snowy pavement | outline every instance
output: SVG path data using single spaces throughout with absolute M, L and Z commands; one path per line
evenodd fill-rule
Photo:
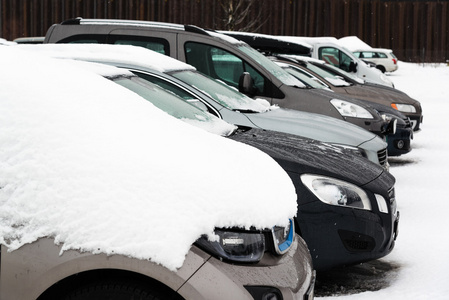
M 317 299 L 357 299 L 366 300 L 387 298 L 391 300 L 396 299 L 449 299 L 449 199 L 446 189 L 449 185 L 449 159 L 447 158 L 449 149 L 449 126 L 447 122 L 449 110 L 449 67 L 444 64 L 421 65 L 399 62 L 399 70 L 389 75 L 396 87 L 422 103 L 424 119 L 421 132 L 416 133 L 412 142 L 413 150 L 407 154 L 390 160 L 391 172 L 396 178 L 396 197 L 401 215 L 398 237 L 395 248 L 386 258 L 345 269 L 336 270 L 321 275 L 318 279 L 321 286 L 317 285 Z

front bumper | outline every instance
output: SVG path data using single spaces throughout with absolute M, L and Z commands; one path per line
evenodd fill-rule
M 387 135 L 386 140 L 388 144 L 388 156 L 399 156 L 407 153 L 412 150 L 411 141 L 413 138 L 413 131 L 411 127 L 399 127 L 399 125 L 396 129 L 396 133 Z
M 237 265 L 226 263 L 215 258 L 211 257 L 177 292 L 186 299 L 239 299 L 258 300 L 263 298 L 251 296 L 248 290 L 269 291 L 275 291 L 281 295 L 283 300 L 292 300 L 296 299 L 306 300 L 313 299 L 313 295 L 315 280 L 315 273 L 312 269 L 312 264 L 310 254 L 304 241 L 297 235 L 295 241 L 289 252 L 282 256 L 278 257 L 268 254 L 258 263 L 253 265 Z
M 338 266 L 351 265 L 380 258 L 390 253 L 394 247 L 395 240 L 397 236 L 399 220 L 399 213 L 392 208 L 389 214 L 382 213 L 378 211 L 370 211 L 330 205 L 324 203 L 320 201 L 315 201 L 300 206 L 298 212 L 297 224 L 301 234 L 308 244 L 316 271 L 321 271 L 333 268 Z

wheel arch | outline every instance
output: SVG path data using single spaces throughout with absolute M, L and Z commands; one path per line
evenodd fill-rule
M 36 300 L 45 300 L 58 299 L 62 295 L 75 289 L 93 282 L 108 281 L 116 280 L 114 281 L 133 282 L 138 283 L 160 292 L 162 292 L 167 295 L 166 299 L 181 300 L 185 299 L 175 291 L 166 285 L 159 281 L 143 274 L 132 271 L 117 269 L 97 269 L 84 271 L 79 273 L 73 274 L 57 282 L 45 290 Z

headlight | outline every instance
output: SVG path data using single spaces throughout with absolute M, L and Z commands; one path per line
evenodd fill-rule
M 371 203 L 365 191 L 357 186 L 347 182 L 328 177 L 308 174 L 304 174 L 300 176 L 303 183 L 318 199 L 327 204 L 362 209 L 367 210 L 371 210 Z
M 280 255 L 286 253 L 290 248 L 294 239 L 294 226 L 293 220 L 289 220 L 289 225 L 286 227 L 275 226 L 271 230 L 259 231 L 246 231 L 235 229 L 215 229 L 215 239 L 210 239 L 206 236 L 203 236 L 195 242 L 196 245 L 217 258 L 233 262 L 246 263 L 256 263 L 261 259 L 265 252 L 269 250 L 275 254 Z M 273 245 L 271 248 L 266 245 L 269 240 Z
M 216 228 L 215 233 L 218 237 L 217 241 L 209 240 L 207 236 L 203 236 L 195 242 L 199 247 L 216 257 L 235 262 L 246 262 L 244 263 L 258 262 L 262 257 L 265 251 L 265 239 L 263 233 L 259 232 L 236 232 L 217 229 Z
M 365 119 L 373 119 L 372 115 L 369 111 L 364 108 L 360 106 L 347 101 L 336 99 L 332 99 L 330 102 L 338 111 L 342 116 L 347 117 L 353 117 Z
M 412 105 L 408 104 L 404 104 L 392 103 L 391 106 L 395 109 L 402 112 L 411 113 L 416 113 L 416 108 Z

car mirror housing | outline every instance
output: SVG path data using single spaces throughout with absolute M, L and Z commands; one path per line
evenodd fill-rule
M 252 96 L 254 95 L 256 90 L 254 86 L 254 81 L 249 72 L 243 72 L 240 77 L 239 80 L 239 92 L 240 92 L 247 95 Z

